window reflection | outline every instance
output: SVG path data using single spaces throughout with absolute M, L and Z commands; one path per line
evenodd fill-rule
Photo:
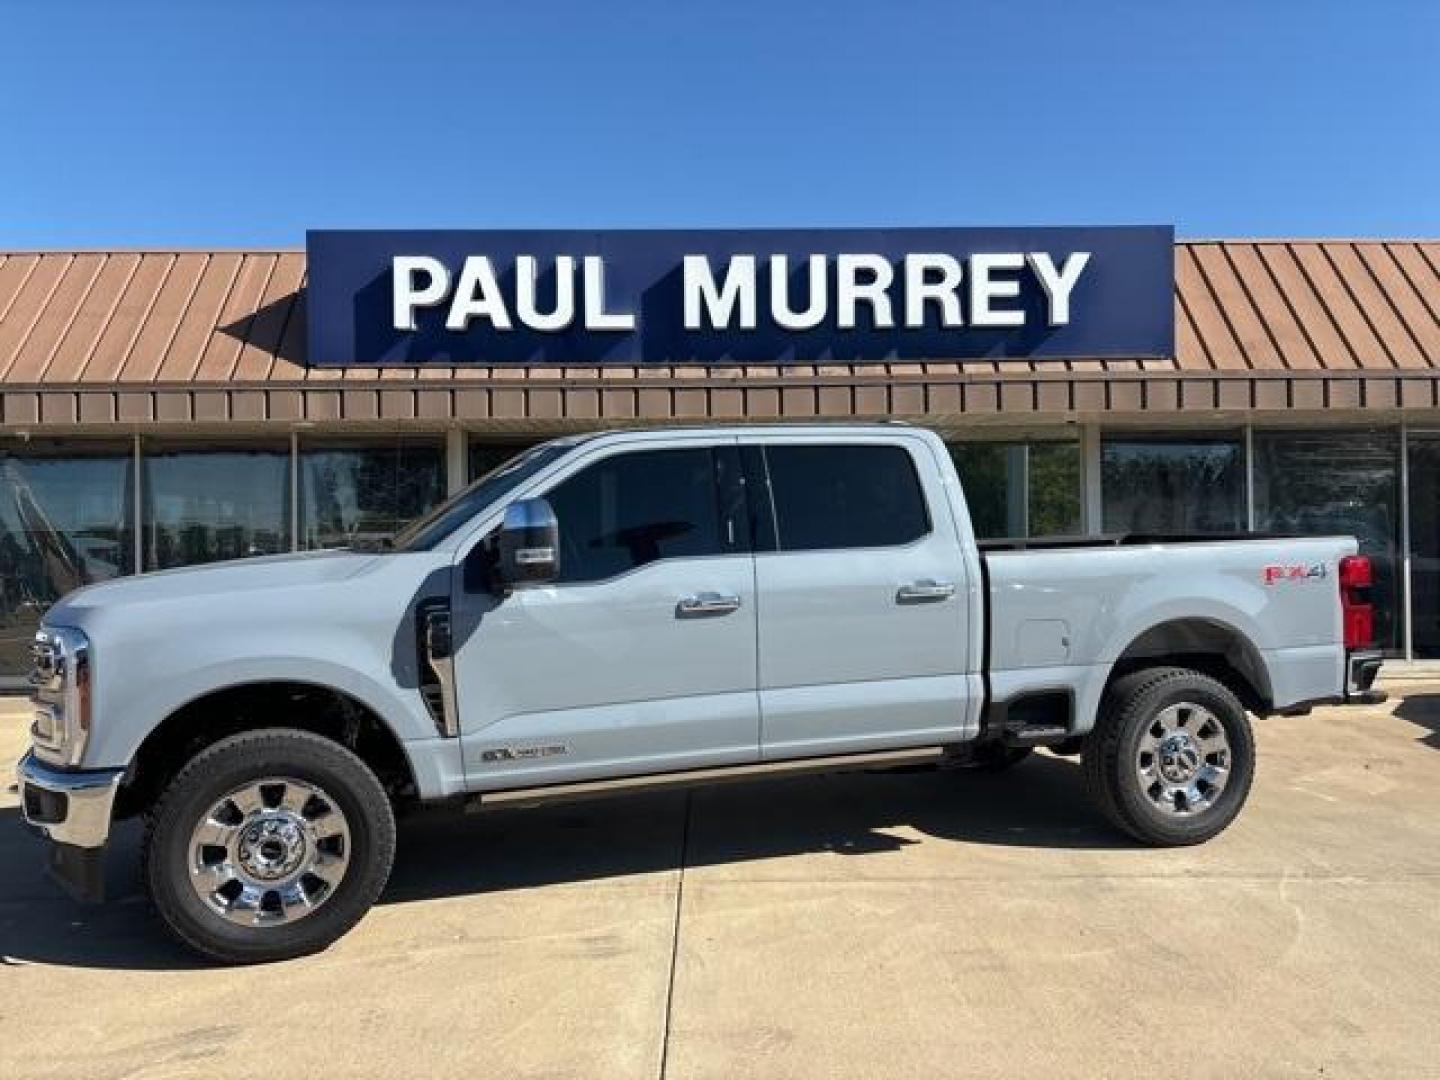
M 301 535 L 303 547 L 312 549 L 364 544 L 391 535 L 444 500 L 445 490 L 443 442 L 438 438 L 393 438 L 378 440 L 333 440 L 301 443 L 299 463 Z
M 975 534 L 981 539 L 1035 537 L 1078 534 L 1081 530 L 1081 468 L 1078 442 L 1000 443 L 951 443 L 949 449 L 963 484 Z
M 1398 436 L 1394 430 L 1256 432 L 1254 436 L 1256 525 L 1260 530 L 1301 535 L 1355 535 L 1361 552 L 1371 557 L 1374 570 L 1375 633 L 1378 644 L 1392 650 L 1399 648 L 1399 578 L 1397 562 L 1399 527 Z
M 1440 658 L 1440 433 L 1411 433 L 1408 440 L 1412 608 L 1411 617 L 1414 656 L 1423 659 Z
M 71 590 L 133 571 L 133 459 L 130 444 L 33 441 L 0 449 L 0 678 L 22 677 L 29 668 L 29 645 L 43 611 Z
M 147 444 L 143 455 L 144 569 L 153 570 L 281 552 L 290 550 L 289 445 L 259 443 L 224 446 L 187 444 Z
M 472 482 L 536 444 L 532 441 L 510 442 L 486 442 L 471 438 L 467 450 L 467 482 Z
M 1116 533 L 1187 534 L 1242 532 L 1246 528 L 1244 444 L 1239 436 L 1186 436 L 1107 437 L 1102 444 L 1103 531 Z

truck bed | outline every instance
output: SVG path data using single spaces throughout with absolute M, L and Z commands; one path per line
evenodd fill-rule
M 1088 728 L 1111 667 L 1124 656 L 1182 657 L 1189 652 L 1222 653 L 1236 669 L 1253 673 L 1257 690 L 1275 709 L 1333 694 L 1342 683 L 1344 662 L 1336 570 L 1339 559 L 1357 550 L 1351 537 L 1296 537 L 1242 532 L 1236 535 L 1170 536 L 1135 534 L 981 542 L 983 580 L 988 595 L 986 641 L 991 700 L 998 701 L 1036 691 L 1073 692 L 1076 714 Z

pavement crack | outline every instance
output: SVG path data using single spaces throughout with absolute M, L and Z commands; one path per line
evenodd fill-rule
M 679 847 L 678 871 L 673 920 L 671 949 L 662 1027 L 662 1041 L 658 1075 L 659 1080 L 664 1080 L 667 1072 L 676 974 L 681 927 L 682 907 L 691 819 L 693 793 L 686 790 L 685 797 L 681 840 Z

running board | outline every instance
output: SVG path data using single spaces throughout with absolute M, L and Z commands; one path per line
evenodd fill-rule
M 887 769 L 939 763 L 946 758 L 946 747 L 935 746 L 893 751 L 883 751 L 706 768 L 676 772 L 630 776 L 613 779 L 582 781 L 481 793 L 467 797 L 466 812 L 494 806 L 583 799 L 613 794 L 627 794 L 674 788 L 709 785 L 817 773 L 877 768 Z

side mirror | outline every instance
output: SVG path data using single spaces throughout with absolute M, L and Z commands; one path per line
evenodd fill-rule
M 498 573 L 503 585 L 512 587 L 548 583 L 558 578 L 560 567 L 559 531 L 557 518 L 548 502 L 543 497 L 518 500 L 507 507 L 498 539 Z

